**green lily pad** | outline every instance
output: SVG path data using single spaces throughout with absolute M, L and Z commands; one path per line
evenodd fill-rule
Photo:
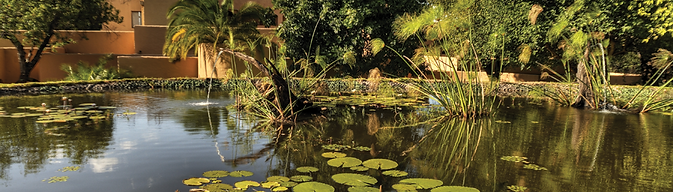
M 547 168 L 539 166 L 540 165 L 532 164 L 527 164 L 522 167 L 526 169 L 537 170 L 548 170 Z
M 303 183 L 296 185 L 293 189 L 294 192 L 334 192 L 335 188 L 327 184 L 318 182 L 305 182 L 307 183 Z
M 411 178 L 409 179 L 405 179 L 400 181 L 399 183 L 413 185 L 417 187 L 417 189 L 429 189 L 437 187 L 442 185 L 444 183 L 440 180 L 424 178 Z
M 234 189 L 234 187 L 228 184 L 223 184 L 220 183 L 216 184 L 210 184 L 203 187 L 203 189 L 205 189 L 211 192 L 225 192 L 230 191 Z
M 527 187 L 522 186 L 518 186 L 513 185 L 509 186 L 507 188 L 512 191 L 515 192 L 522 192 L 527 190 Z
M 335 167 L 343 167 L 345 168 L 350 167 L 357 166 L 362 164 L 362 161 L 356 158 L 352 157 L 340 157 L 342 158 L 337 158 L 327 161 L 328 165 Z
M 353 166 L 355 167 L 350 167 L 351 170 L 356 171 L 366 171 L 370 169 L 368 167 L 360 166 Z
M 396 170 L 390 170 L 382 172 L 383 176 L 384 175 L 395 177 L 403 177 L 408 175 L 408 173 L 404 171 Z
M 358 147 L 354 147 L 353 150 L 362 151 L 370 151 L 371 149 L 370 147 L 362 146 L 356 146 Z
M 322 148 L 329 150 L 337 151 L 341 151 L 352 147 L 349 146 L 347 145 L 331 144 L 328 144 L 330 145 L 323 145 Z
M 497 120 L 494 122 L 504 124 L 509 124 L 512 122 L 508 121 L 502 120 Z
M 292 181 L 288 181 L 286 182 L 280 182 L 281 186 L 284 187 L 293 187 L 299 184 L 297 183 Z
M 413 185 L 405 184 L 395 184 L 391 187 L 394 189 L 398 191 L 399 192 L 414 192 L 418 191 L 416 189 L 417 187 Z
M 245 177 L 252 176 L 253 174 L 252 172 L 248 171 L 234 171 L 229 173 L 229 176 L 234 177 Z
M 344 157 L 348 156 L 344 153 L 336 152 L 325 152 L 327 153 L 323 153 L 320 155 L 326 158 L 337 158 Z
M 271 190 L 275 192 L 281 191 L 285 191 L 289 190 L 289 188 L 281 186 L 279 187 L 275 187 Z
M 360 174 L 348 173 L 341 173 L 339 174 L 333 175 L 332 178 L 335 182 L 351 186 L 369 186 L 374 184 L 378 182 L 377 179 L 374 178 L 370 176 Z
M 275 181 L 270 181 L 272 182 L 267 182 L 261 183 L 261 187 L 269 189 L 275 187 L 279 187 L 280 185 L 280 183 Z
M 251 181 L 247 180 L 245 181 L 240 181 L 235 183 L 235 187 L 243 189 L 246 189 L 250 187 L 257 187 L 261 184 L 255 181 Z
M 302 166 L 304 167 L 300 167 L 296 169 L 299 172 L 305 173 L 316 172 L 319 170 L 318 168 L 309 166 Z
M 36 121 L 36 123 L 41 123 L 45 124 L 49 123 L 53 123 L 55 121 L 49 120 L 38 120 L 40 121 Z
M 69 176 L 63 176 L 57 177 L 59 176 L 55 176 L 50 178 L 49 179 L 48 183 L 65 182 L 69 179 Z M 45 180 L 44 180 L 42 181 L 47 181 Z
M 276 182 L 280 183 L 290 181 L 290 178 L 283 176 L 270 176 L 272 177 L 268 177 L 266 181 L 271 182 Z
M 121 114 L 125 115 L 134 115 L 138 113 L 135 112 L 125 112 Z
M 348 188 L 348 192 L 378 192 L 381 191 L 377 188 L 371 187 L 366 187 L 358 186 L 356 187 L 350 187 Z
M 476 188 L 460 186 L 440 186 L 442 187 L 435 188 L 430 191 L 431 192 L 480 192 L 480 190 L 476 189 Z
M 79 106 L 94 106 L 97 104 L 93 103 L 81 103 L 83 104 L 79 104 Z
M 208 183 L 210 183 L 210 180 L 207 178 L 189 178 L 191 179 L 187 179 L 183 180 L 183 184 L 190 186 L 199 186 Z
M 500 158 L 502 160 L 514 162 L 522 162 L 527 163 L 526 159 L 527 160 L 528 158 L 527 157 L 513 156 L 504 156 Z
M 68 166 L 63 168 L 62 168 L 57 171 L 60 171 L 61 172 L 76 171 L 80 170 L 81 167 L 79 166 Z
M 373 169 L 382 170 L 386 170 L 395 168 L 399 165 L 396 162 L 388 159 L 370 159 L 362 163 L 365 166 Z
M 108 106 L 101 106 L 97 108 L 103 110 L 116 109 L 116 107 Z
M 207 171 L 203 173 L 203 175 L 204 177 L 215 178 L 225 177 L 229 175 L 229 173 L 228 171 L 218 170 L 214 170 L 212 171 Z
M 313 180 L 314 179 L 310 176 L 304 175 L 296 175 L 289 178 L 292 179 L 290 180 L 297 182 L 305 182 Z

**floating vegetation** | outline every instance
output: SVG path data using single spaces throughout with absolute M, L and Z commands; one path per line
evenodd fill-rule
M 350 187 L 348 188 L 348 192 L 378 192 L 381 191 L 377 188 L 371 187 L 366 187 L 358 186 L 356 187 Z
M 269 182 L 267 182 L 261 183 L 261 187 L 266 188 L 280 187 L 281 186 L 279 182 L 273 181 Z
M 370 147 L 362 146 L 356 146 L 358 147 L 354 147 L 353 150 L 362 151 L 370 151 L 371 149 Z
M 316 172 L 319 170 L 318 168 L 309 166 L 302 166 L 304 167 L 300 167 L 296 169 L 299 172 L 305 173 Z
M 271 182 L 276 182 L 281 183 L 290 181 L 290 178 L 283 176 L 270 176 L 272 177 L 268 177 L 266 181 Z
M 362 163 L 365 166 L 369 168 L 380 170 L 386 170 L 396 168 L 398 165 L 399 164 L 394 161 L 386 159 L 370 159 Z
M 408 175 L 408 173 L 404 171 L 396 170 L 390 170 L 382 172 L 383 176 L 384 175 L 395 177 L 403 177 Z
M 250 187 L 257 187 L 261 184 L 255 181 L 245 180 L 247 181 L 240 181 L 235 183 L 235 187 L 245 190 Z
M 48 183 L 65 182 L 69 179 L 69 176 L 55 176 L 48 179 L 48 182 Z M 47 180 L 42 180 L 43 182 L 47 181 Z
M 509 124 L 512 122 L 508 121 L 502 120 L 497 120 L 494 122 L 504 124 Z
M 326 158 L 335 158 L 344 157 L 348 156 L 344 153 L 336 152 L 325 152 L 327 153 L 323 153 L 320 155 Z
M 234 177 L 245 177 L 252 176 L 253 174 L 252 172 L 248 171 L 234 171 L 229 173 L 229 176 Z
M 327 184 L 319 182 L 306 182 L 296 185 L 293 189 L 294 192 L 334 192 L 335 188 Z
M 442 185 L 444 183 L 440 180 L 424 178 L 409 178 L 411 179 L 406 179 L 402 180 L 398 183 L 403 184 L 404 184 L 416 186 L 417 189 L 429 189 L 437 187 Z
M 352 157 L 340 157 L 342 158 L 337 158 L 327 161 L 328 165 L 335 167 L 340 167 L 347 168 L 357 166 L 362 164 L 362 161 L 356 158 Z
M 61 172 L 76 171 L 80 170 L 81 166 L 69 166 L 65 167 L 57 170 Z
M 547 168 L 539 166 L 540 165 L 532 164 L 527 164 L 522 167 L 526 169 L 537 170 L 548 170 Z
M 339 173 L 341 174 L 336 174 L 332 176 L 332 178 L 335 182 L 351 186 L 363 186 L 361 187 L 373 185 L 379 181 L 373 177 L 365 175 L 360 174 L 348 173 Z
M 440 186 L 442 187 L 438 187 L 431 190 L 430 192 L 480 192 L 480 190 L 476 189 L 476 188 L 460 186 Z
M 202 189 L 209 190 L 207 191 L 214 192 L 226 192 L 230 191 L 234 189 L 234 187 L 228 184 L 223 184 L 219 183 L 217 184 L 210 184 L 202 187 Z
M 531 121 L 532 124 L 539 124 L 539 121 Z
M 499 159 L 512 162 L 518 162 L 529 163 L 525 160 L 529 159 L 527 157 L 513 156 L 504 156 Z
M 204 184 L 210 183 L 210 179 L 206 178 L 191 178 L 183 180 L 183 184 L 190 186 L 200 186 Z
M 522 192 L 527 190 L 527 187 L 521 186 L 511 185 L 507 187 L 510 190 L 516 192 Z
M 327 145 L 323 145 L 322 148 L 328 150 L 336 151 L 340 151 L 351 148 L 351 146 L 345 145 L 334 144 L 331 144 Z
M 364 166 L 353 166 L 355 167 L 350 167 L 351 170 L 356 171 L 365 171 L 369 170 L 369 168 Z
M 416 189 L 417 187 L 413 185 L 405 184 L 395 184 L 391 187 L 394 189 L 398 191 L 399 192 L 414 192 L 418 191 Z
M 297 182 L 304 182 L 311 181 L 314 179 L 310 176 L 306 175 L 296 175 L 289 178 L 292 179 L 290 180 Z
M 218 178 L 225 177 L 229 175 L 229 173 L 228 171 L 218 170 L 215 170 L 211 171 L 207 171 L 203 173 L 204 178 L 205 177 L 214 178 Z
M 286 182 L 282 182 L 279 184 L 283 187 L 294 187 L 299 184 L 297 183 L 292 181 L 288 181 Z

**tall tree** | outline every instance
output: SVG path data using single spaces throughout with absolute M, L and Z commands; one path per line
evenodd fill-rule
M 0 0 L 0 38 L 7 39 L 17 48 L 20 68 L 19 82 L 26 82 L 30 80 L 29 74 L 34 68 L 40 59 L 44 49 L 51 45 L 64 45 L 75 41 L 72 39 L 59 35 L 55 30 L 98 30 L 102 29 L 104 25 L 110 22 L 122 23 L 122 17 L 119 16 L 119 11 L 105 0 Z
M 392 32 L 392 24 L 396 17 L 400 16 L 406 12 L 418 12 L 425 4 L 426 0 L 377 0 L 367 1 L 345 0 L 273 0 L 274 6 L 285 16 L 285 20 L 279 27 L 279 37 L 284 40 L 284 45 L 287 49 L 287 56 L 296 59 L 307 59 L 319 61 L 336 61 L 349 52 L 353 52 L 358 64 L 350 68 L 340 67 L 334 68 L 344 75 L 360 75 L 375 67 L 379 67 L 385 72 L 400 76 L 406 76 L 408 72 L 406 65 L 400 60 L 396 54 L 387 50 L 374 56 L 369 50 L 372 39 L 379 38 L 386 41 L 388 45 L 406 54 L 413 54 L 413 47 L 418 44 L 405 44 L 398 42 Z

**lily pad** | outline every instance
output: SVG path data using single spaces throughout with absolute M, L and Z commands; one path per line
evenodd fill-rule
M 269 188 L 278 187 L 280 186 L 280 183 L 275 181 L 270 181 L 272 182 L 267 182 L 261 183 L 261 186 L 264 188 L 271 189 Z
M 292 179 L 290 180 L 297 182 L 305 182 L 313 180 L 314 179 L 310 176 L 306 175 L 296 175 L 289 178 Z
M 370 147 L 362 146 L 356 146 L 358 147 L 354 147 L 353 150 L 362 151 L 370 151 L 371 149 Z
M 522 162 L 527 163 L 526 159 L 527 160 L 528 158 L 527 157 L 513 156 L 504 156 L 500 158 L 502 160 L 514 162 Z
M 547 168 L 539 166 L 540 165 L 532 164 L 527 164 L 522 167 L 526 169 L 537 170 L 548 170 Z
M 409 179 L 405 179 L 400 181 L 399 183 L 403 184 L 407 184 L 416 186 L 417 189 L 429 189 L 437 187 L 442 185 L 444 183 L 440 180 L 424 178 L 411 178 Z
M 377 188 L 371 187 L 365 187 L 359 186 L 357 187 L 350 187 L 348 188 L 348 192 L 378 192 L 381 191 Z
M 80 170 L 81 167 L 79 166 L 68 166 L 63 168 L 62 168 L 57 171 L 60 171 L 61 172 L 76 171 Z
M 335 188 L 327 184 L 319 182 L 305 182 L 307 183 L 302 183 L 294 187 L 293 190 L 295 192 L 334 192 Z
M 497 120 L 494 122 L 504 124 L 509 124 L 512 122 L 508 121 L 502 120 Z
M 321 147 L 328 150 L 339 151 L 340 151 L 350 148 L 350 146 L 346 145 L 332 144 L 328 144 L 330 145 L 324 145 Z
M 404 171 L 396 170 L 390 170 L 382 172 L 383 176 L 384 175 L 395 177 L 403 177 L 408 175 L 408 173 Z
M 366 171 L 370 169 L 368 167 L 360 166 L 356 166 L 349 168 L 354 171 Z
M 290 178 L 283 176 L 270 176 L 272 177 L 268 177 L 266 181 L 271 182 L 276 182 L 281 183 L 285 182 L 290 181 Z
M 211 171 L 207 171 L 203 173 L 203 175 L 204 177 L 215 178 L 225 177 L 229 175 L 229 173 L 228 171 L 218 170 L 213 170 Z
M 299 172 L 305 173 L 316 172 L 319 170 L 318 168 L 309 166 L 302 166 L 304 167 L 300 167 L 296 169 Z
M 252 176 L 253 174 L 252 172 L 248 171 L 234 171 L 229 173 L 229 176 L 234 177 L 245 177 Z
M 293 187 L 299 184 L 297 183 L 292 181 L 288 181 L 286 182 L 282 182 L 280 183 L 282 187 Z
M 344 153 L 338 152 L 327 152 L 320 155 L 326 158 L 337 158 L 344 157 L 348 156 Z
M 518 186 L 513 185 L 509 186 L 507 188 L 512 191 L 515 192 L 522 192 L 527 190 L 527 187 L 522 186 Z
M 365 166 L 373 169 L 382 170 L 386 170 L 395 168 L 399 165 L 396 162 L 388 159 L 370 159 L 362 163 Z
M 480 192 L 478 189 L 470 187 L 458 186 L 440 186 L 442 187 L 435 188 L 430 191 L 431 192 Z
M 49 179 L 48 183 L 65 182 L 69 179 L 69 176 L 63 176 L 57 177 L 59 176 L 55 176 L 50 178 Z M 47 181 L 45 180 L 44 180 L 42 181 Z
M 327 161 L 328 165 L 335 167 L 343 167 L 345 168 L 350 167 L 357 166 L 362 164 L 362 161 L 356 158 L 352 157 L 340 157 L 342 158 L 337 158 Z
M 279 187 L 275 187 L 271 190 L 275 192 L 280 191 L 285 191 L 289 190 L 289 188 L 281 186 Z
M 93 103 L 81 103 L 83 104 L 79 104 L 79 106 L 94 106 L 97 104 Z
M 374 184 L 378 182 L 374 177 L 369 176 L 360 174 L 348 173 L 342 173 L 334 175 L 333 174 L 332 178 L 335 182 L 351 186 L 369 186 Z
M 189 178 L 191 179 L 187 179 L 183 180 L 183 184 L 190 186 L 199 186 L 208 183 L 210 183 L 210 179 L 206 178 Z
M 395 184 L 391 187 L 394 189 L 398 191 L 399 192 L 414 192 L 418 191 L 416 189 L 417 187 L 413 185 L 405 184 Z
M 234 187 L 228 184 L 223 184 L 220 183 L 216 184 L 210 184 L 203 187 L 203 189 L 205 189 L 211 192 L 225 192 L 230 191 L 234 189 Z
M 245 180 L 247 181 L 240 181 L 235 183 L 235 187 L 243 189 L 246 189 L 250 187 L 257 187 L 261 184 L 255 181 Z

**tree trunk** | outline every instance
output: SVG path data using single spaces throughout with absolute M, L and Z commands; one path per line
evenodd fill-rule
M 594 104 L 594 95 L 591 83 L 588 75 L 586 70 L 587 68 L 587 64 L 589 53 L 589 46 L 586 47 L 583 57 L 578 63 L 576 76 L 579 86 L 579 90 L 578 95 L 574 102 L 571 106 L 577 108 L 592 107 Z

